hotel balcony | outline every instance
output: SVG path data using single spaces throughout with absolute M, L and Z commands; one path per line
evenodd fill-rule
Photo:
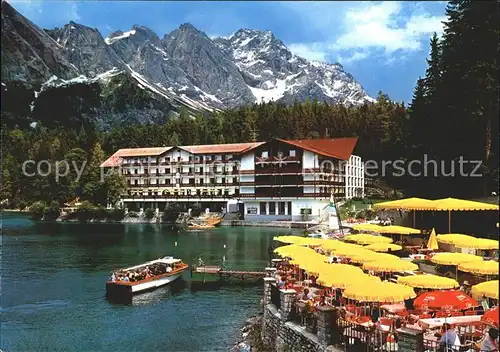
M 324 192 L 320 193 L 309 193 L 293 195 L 282 195 L 258 193 L 257 194 L 253 193 L 242 193 L 237 197 L 236 198 L 254 199 L 259 198 L 265 198 L 286 199 L 290 199 L 313 198 L 328 198 L 330 197 L 330 193 Z
M 283 163 L 300 163 L 302 159 L 296 156 L 270 156 L 268 157 L 255 157 L 255 161 L 254 159 L 255 164 L 264 164 Z

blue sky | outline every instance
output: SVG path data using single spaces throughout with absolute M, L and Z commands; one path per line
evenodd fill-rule
M 426 2 L 399 2 L 395 1 L 381 2 L 351 2 L 347 1 L 329 2 L 271 2 L 251 1 L 247 2 L 185 1 L 172 2 L 78 1 L 48 1 L 36 0 L 28 1 L 10 0 L 11 4 L 24 15 L 43 28 L 52 28 L 72 21 L 96 28 L 106 37 L 111 31 L 128 29 L 135 24 L 145 25 L 155 31 L 160 37 L 187 21 L 210 36 L 226 36 L 241 28 L 270 30 L 296 54 L 311 59 L 338 62 L 359 81 L 371 96 L 375 96 L 380 89 L 395 100 L 410 102 L 416 79 L 424 74 L 429 47 L 429 39 L 433 32 L 441 33 L 445 16 L 446 1 Z

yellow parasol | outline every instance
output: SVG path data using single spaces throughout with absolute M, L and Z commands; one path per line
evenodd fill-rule
M 415 212 L 418 210 L 422 210 L 430 207 L 433 205 L 433 201 L 426 199 L 419 198 L 413 197 L 415 198 L 409 198 L 386 202 L 374 204 L 374 209 L 396 209 L 409 210 L 413 211 L 413 226 L 415 226 Z
M 372 261 L 378 260 L 377 253 L 372 251 L 362 251 L 347 255 L 346 256 L 350 258 L 352 263 L 364 263 Z
M 435 229 L 433 227 L 431 234 L 427 243 L 427 247 L 428 249 L 437 250 L 439 247 L 437 241 Z
M 283 257 L 288 257 L 292 258 L 300 254 L 303 255 L 312 255 L 317 254 L 313 249 L 293 244 L 290 245 L 282 246 L 275 249 L 274 252 Z
M 278 236 L 273 238 L 273 240 L 278 241 L 284 243 L 295 244 L 305 246 L 309 245 L 314 246 L 316 246 L 322 244 L 325 240 L 317 238 L 313 238 L 296 236 L 288 235 L 290 236 Z
M 350 246 L 345 246 L 339 247 L 335 249 L 332 249 L 331 252 L 335 255 L 345 257 L 349 257 L 359 255 L 370 255 L 374 253 L 373 251 L 370 251 L 361 246 L 354 245 Z
M 418 288 L 439 289 L 450 289 L 458 287 L 459 283 L 455 280 L 448 278 L 435 275 L 413 275 L 415 276 L 398 277 L 398 284 L 406 285 L 412 287 Z
M 380 233 L 391 234 L 409 235 L 412 234 L 420 234 L 421 232 L 420 230 L 409 227 L 400 226 L 394 225 L 390 225 L 392 226 L 381 226 L 378 232 Z
M 476 239 L 473 237 L 468 235 L 460 234 L 441 234 L 437 236 L 437 241 L 443 243 L 456 245 L 457 243 L 464 242 L 473 241 Z
M 349 235 L 345 237 L 344 238 L 345 241 L 351 241 L 362 244 L 384 243 L 392 243 L 392 239 L 391 239 L 387 237 L 379 236 L 368 234 L 355 234 L 353 235 Z
M 471 294 L 473 298 L 478 299 L 482 298 L 483 296 L 486 297 L 494 299 L 499 299 L 499 281 L 497 280 L 491 280 L 493 281 L 489 281 L 485 282 L 472 286 L 471 290 Z
M 499 247 L 499 241 L 494 240 L 490 239 L 476 238 L 472 241 L 468 242 L 464 242 L 460 241 L 459 243 L 455 244 L 456 247 L 461 248 L 465 248 L 478 249 L 487 250 L 498 249 Z
M 431 261 L 437 264 L 446 265 L 458 265 L 469 262 L 479 262 L 483 260 L 481 257 L 474 255 L 463 253 L 438 253 L 431 257 Z
M 392 201 L 377 203 L 373 205 L 373 209 L 393 209 L 414 210 L 420 210 L 425 209 L 433 205 L 433 201 L 427 199 L 412 197 L 414 198 L 409 198 Z
M 367 284 L 364 282 L 359 282 L 361 283 L 347 287 L 342 294 L 344 298 L 352 299 L 361 302 L 371 302 L 392 303 L 401 302 L 407 299 L 416 297 L 414 290 L 410 287 L 388 282 L 383 282 Z
M 414 271 L 418 270 L 418 265 L 407 261 L 399 260 L 384 260 L 382 261 L 373 261 L 363 264 L 363 269 L 375 271 L 380 272 L 397 272 L 410 271 Z
M 431 257 L 431 261 L 437 264 L 444 265 L 452 265 L 456 266 L 456 278 L 458 281 L 458 265 L 469 262 L 478 262 L 483 260 L 482 257 L 464 253 L 439 253 Z
M 397 251 L 402 249 L 402 246 L 390 243 L 374 243 L 364 247 L 367 249 L 377 252 L 384 252 L 393 251 Z
M 433 206 L 426 210 L 444 211 L 448 211 L 448 231 L 451 232 L 451 211 L 476 211 L 499 210 L 499 206 L 497 205 L 479 202 L 459 199 L 453 198 L 447 198 L 443 199 L 440 199 L 433 201 Z
M 458 266 L 459 270 L 476 274 L 493 275 L 499 275 L 499 263 L 495 261 L 478 261 L 463 263 Z
M 321 248 L 325 250 L 332 250 L 336 249 L 340 247 L 344 247 L 349 245 L 351 244 L 345 244 L 347 243 L 337 240 L 324 240 L 322 244 L 321 243 Z
M 328 274 L 320 274 L 317 283 L 323 286 L 327 287 L 331 287 L 344 289 L 349 286 L 355 285 L 359 283 L 365 283 L 367 284 L 375 282 L 381 282 L 379 277 L 363 274 L 358 274 L 348 273 L 348 275 Z
M 374 224 L 364 223 L 366 224 L 357 224 L 353 225 L 353 229 L 357 231 L 363 231 L 378 232 L 378 230 L 383 226 L 381 226 Z

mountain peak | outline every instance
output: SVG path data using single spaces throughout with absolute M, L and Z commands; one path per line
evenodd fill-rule
M 190 23 L 184 23 L 180 25 L 178 29 L 181 31 L 190 31 L 198 33 L 203 33 L 195 27 Z

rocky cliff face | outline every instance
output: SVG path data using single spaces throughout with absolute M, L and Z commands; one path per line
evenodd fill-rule
M 357 81 L 338 64 L 310 61 L 292 54 L 286 46 L 269 31 L 242 29 L 228 37 L 212 39 L 188 23 L 161 38 L 147 27 L 136 25 L 129 30 L 113 32 L 108 38 L 103 38 L 98 30 L 72 22 L 61 28 L 42 30 L 19 13 L 4 0 L 2 6 L 2 84 L 21 84 L 34 90 L 67 86 L 73 84 L 98 83 L 107 92 L 113 92 L 107 85 L 118 80 L 112 77 L 124 75 L 154 100 L 157 113 L 177 114 L 182 107 L 193 113 L 199 113 L 261 102 L 281 101 L 287 104 L 307 99 L 357 105 L 372 100 Z M 164 101 L 164 110 L 157 105 Z
M 62 47 L 45 32 L 20 14 L 6 2 L 2 0 L 1 25 L 1 37 L 2 41 L 1 46 L 2 65 L 1 74 L 1 82 L 19 81 L 27 83 L 41 83 L 49 78 L 54 74 L 62 78 L 71 78 L 79 75 L 78 69 L 71 64 L 62 53 Z

